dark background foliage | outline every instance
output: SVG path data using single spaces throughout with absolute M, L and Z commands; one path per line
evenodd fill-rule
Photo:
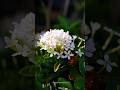
M 12 58 L 11 54 L 12 54 L 11 50 L 7 49 L 4 48 L 5 45 L 4 40 L 4 36 L 7 35 L 8 31 L 12 29 L 13 29 L 12 24 L 13 21 L 19 21 L 29 12 L 34 11 L 35 7 L 34 9 L 35 1 L 33 0 L 0 0 L 0 90 L 34 90 L 34 77 L 25 76 L 20 74 L 19 71 L 24 67 L 28 65 L 32 65 L 28 61 L 20 56 L 15 58 L 17 58 L 17 60 Z

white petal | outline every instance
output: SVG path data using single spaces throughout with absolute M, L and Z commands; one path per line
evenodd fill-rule
M 60 57 L 60 55 L 58 55 L 57 58 L 58 60 Z
M 90 71 L 94 69 L 94 67 L 90 65 L 86 65 L 85 68 L 86 71 Z
M 63 58 L 67 58 L 67 55 L 62 55 L 61 57 Z
M 13 56 L 22 55 L 20 54 L 22 53 L 18 52 L 11 55 Z
M 70 54 L 69 56 L 74 56 L 74 54 Z
M 81 33 L 84 35 L 86 35 L 90 34 L 91 30 L 90 32 L 90 29 L 88 25 L 84 23 L 84 20 L 81 24 Z
M 65 48 L 66 51 L 68 51 L 68 48 Z
M 111 65 L 107 64 L 106 67 L 106 69 L 109 73 L 110 71 L 111 73 L 112 69 Z
M 103 59 L 99 59 L 98 58 L 97 63 L 101 65 L 105 65 L 105 61 L 101 60 Z
M 53 54 L 50 54 L 50 57 L 53 57 Z
M 93 55 L 93 53 L 91 52 L 86 51 L 85 54 L 87 57 L 92 57 Z
M 73 40 L 74 40 L 78 37 L 76 35 L 73 35 Z
M 90 22 L 91 27 L 93 32 L 96 32 L 101 26 L 99 23 L 95 22 L 96 23 Z
M 68 60 L 70 60 L 70 56 L 68 56 Z
M 118 66 L 115 62 L 112 62 L 111 65 L 115 67 L 119 67 Z
M 104 55 L 105 62 L 106 61 L 110 60 L 109 59 L 109 56 L 108 55 Z

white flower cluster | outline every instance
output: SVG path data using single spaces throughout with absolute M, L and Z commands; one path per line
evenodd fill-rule
M 64 31 L 63 29 L 57 30 L 59 29 L 50 29 L 50 31 L 48 31 L 42 35 L 41 36 L 41 37 L 37 43 L 38 44 L 36 45 L 41 47 L 41 50 L 46 50 L 49 54 L 50 52 L 50 57 L 54 56 L 52 55 L 57 55 L 57 59 L 62 58 L 66 58 L 70 59 L 71 56 L 74 56 L 73 50 L 75 49 L 75 45 L 74 40 L 78 37 L 76 36 L 72 36 L 68 33 L 70 32 L 64 32 Z
M 12 56 L 21 55 L 25 57 L 32 57 L 29 55 L 33 55 L 34 49 L 33 51 L 35 44 L 35 30 L 34 32 L 35 28 L 35 15 L 32 13 L 30 13 L 26 15 L 25 18 L 22 19 L 20 23 L 13 23 L 14 25 L 14 30 L 10 31 L 11 35 L 10 37 L 5 37 L 5 41 L 7 45 L 5 46 L 8 48 L 12 48 L 17 51 L 15 52 L 17 53 L 12 54 L 14 55 Z

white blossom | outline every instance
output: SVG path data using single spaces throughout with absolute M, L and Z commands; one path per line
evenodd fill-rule
M 67 51 L 64 52 L 66 57 L 67 57 L 69 60 L 71 56 L 74 56 L 74 54 L 72 54 L 72 53 L 69 49 L 68 53 Z
M 109 59 L 109 56 L 108 55 L 104 55 L 104 60 L 100 59 L 97 60 L 97 63 L 101 65 L 104 65 L 105 66 L 107 71 L 110 72 L 112 71 L 112 66 L 117 67 L 118 66 L 115 62 L 111 62 Z
M 39 36 L 41 36 L 37 42 L 37 46 L 41 47 L 40 51 L 41 50 L 46 50 L 49 54 L 50 52 L 50 57 L 54 56 L 52 55 L 57 55 L 57 59 L 62 58 L 66 58 L 70 59 L 70 55 L 71 56 L 75 55 L 71 52 L 74 51 L 75 47 L 75 43 L 74 42 L 77 37 L 78 36 L 73 35 L 72 37 L 67 30 L 67 32 L 63 32 L 65 31 L 62 29 L 58 30 L 60 29 L 50 29 L 50 31 L 48 31 L 42 35 Z
M 99 23 L 95 22 L 90 22 L 92 33 L 95 33 L 101 26 Z
M 82 49 L 77 49 L 79 50 L 75 52 L 80 56 L 81 58 L 83 54 L 84 56 L 84 53 L 80 50 Z
M 6 47 L 8 48 L 12 48 L 17 51 L 15 52 L 17 53 L 13 54 L 13 56 L 20 55 L 25 56 L 23 57 L 28 57 L 32 58 L 34 55 L 33 51 L 34 53 L 35 43 L 35 15 L 33 13 L 29 13 L 20 21 L 22 22 L 15 22 L 13 23 L 14 27 L 14 29 L 10 31 L 11 36 L 9 37 L 5 37 Z

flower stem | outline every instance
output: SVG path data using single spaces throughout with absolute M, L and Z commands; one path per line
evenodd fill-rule
M 81 47 L 80 46 L 82 42 L 82 40 L 81 40 L 78 45 L 77 47 Z
M 120 45 L 116 47 L 106 52 L 109 54 L 113 53 L 120 50 Z
M 111 40 L 113 36 L 113 33 L 110 33 L 110 34 L 106 41 L 105 42 L 105 43 L 102 48 L 104 51 L 106 49 Z

